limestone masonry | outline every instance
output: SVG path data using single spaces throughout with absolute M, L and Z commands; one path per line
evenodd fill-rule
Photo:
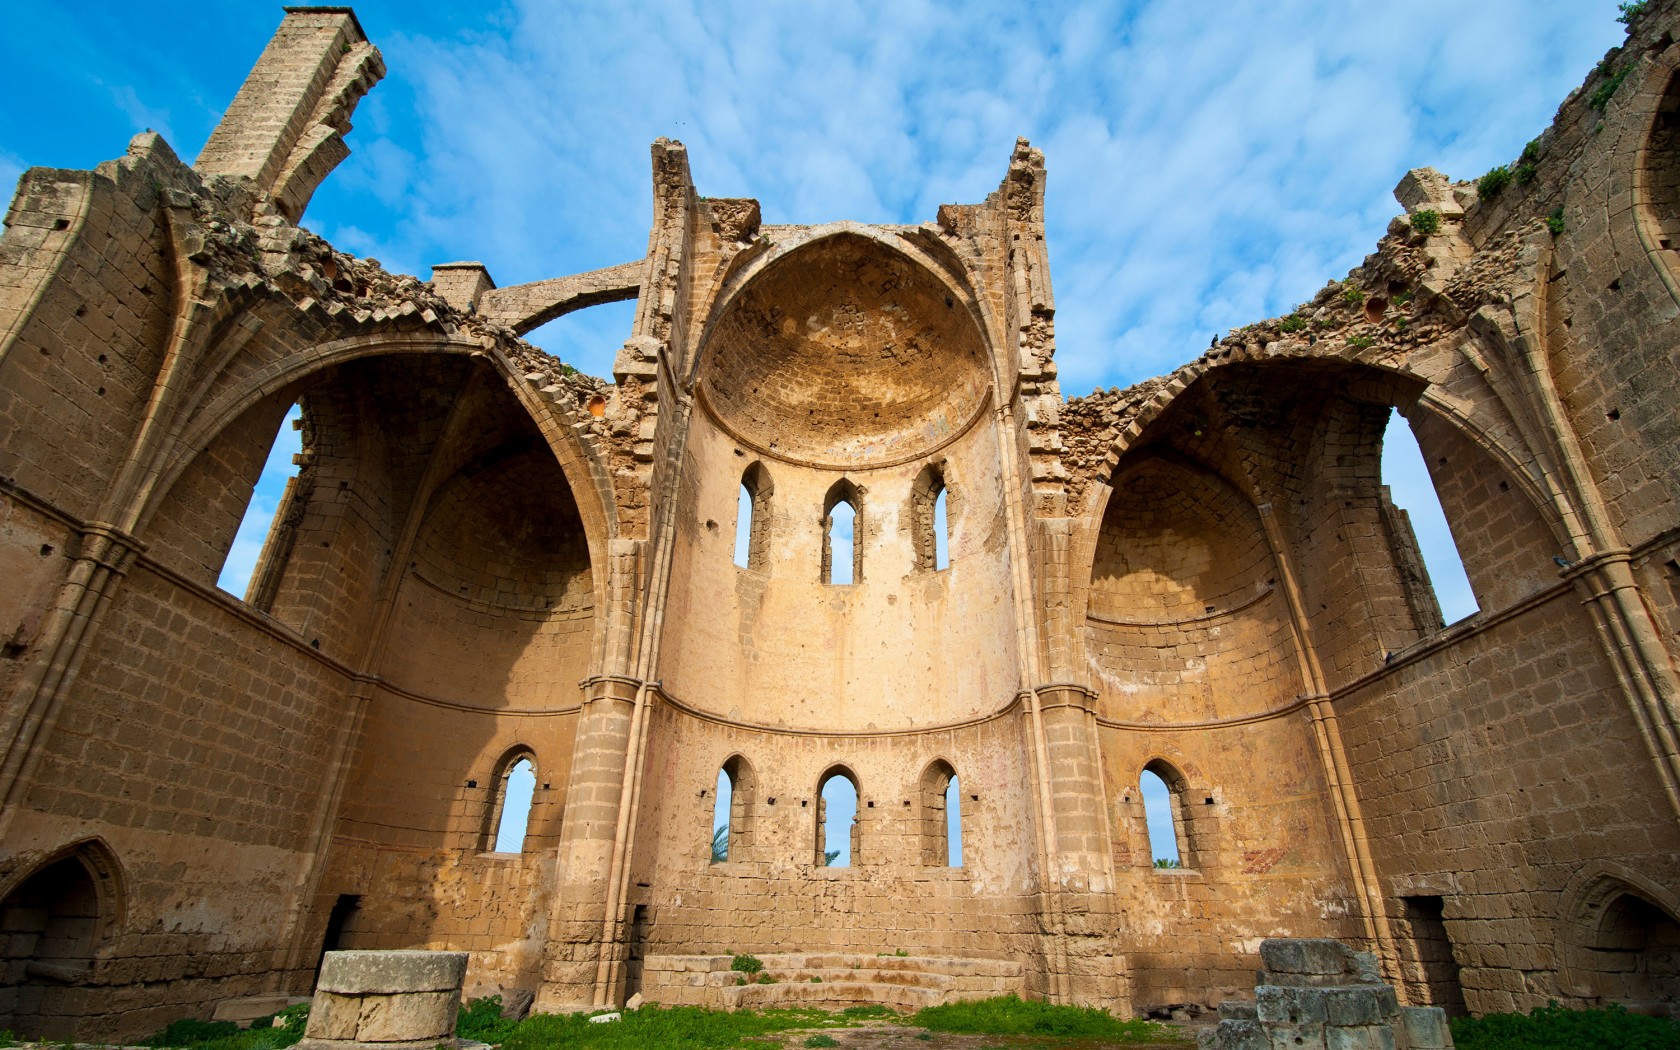
M 32 168 L 20 180 L 0 249 L 0 1025 L 34 1036 L 128 1037 L 238 1001 L 309 995 L 326 949 L 465 952 L 465 990 L 555 1010 L 625 1003 L 925 1003 L 1010 992 L 1136 1013 L 1251 998 L 1264 938 L 1335 938 L 1376 959 L 1353 998 L 1474 1012 L 1607 1003 L 1680 1012 L 1680 4 L 1656 0 L 1493 193 L 1422 168 L 1400 181 L 1401 215 L 1362 265 L 1289 315 L 1243 327 L 1167 377 L 1065 401 L 1057 382 L 1041 153 L 1020 141 L 994 194 L 918 225 L 764 225 L 756 201 L 701 197 L 680 143 L 653 143 L 653 221 L 644 258 L 505 289 L 478 263 L 439 265 L 427 283 L 344 253 L 295 225 L 320 182 L 346 154 L 352 109 L 385 70 L 349 8 L 292 8 L 193 166 L 150 132 L 93 172 Z M 1391 407 L 1414 427 L 1481 610 L 1445 626 L 1409 525 L 1381 484 L 1378 458 Z M 302 455 L 243 601 L 215 586 L 261 467 L 291 406 L 301 406 Z M 633 298 L 637 313 L 609 381 L 578 374 L 519 337 L 569 310 Z M 1179 867 L 1154 866 L 1140 784 L 1146 770 L 1169 788 Z M 856 822 L 825 835 L 824 784 L 857 793 Z M 527 776 L 534 792 L 522 845 L 494 848 Z M 753 953 L 776 983 L 749 983 L 730 960 Z M 713 841 L 721 770 L 729 829 Z

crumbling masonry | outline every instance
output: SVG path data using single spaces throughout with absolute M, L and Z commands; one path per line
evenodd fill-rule
M 1244 995 L 1266 936 L 1333 937 L 1373 953 L 1401 1002 L 1480 1011 L 1613 1001 L 1672 1011 L 1680 999 L 1680 411 L 1680 4 L 1659 0 L 1574 96 L 1496 197 L 1420 169 L 1399 185 L 1405 210 L 1362 266 L 1287 317 L 1246 326 L 1170 376 L 1065 402 L 1056 380 L 1041 154 L 1021 141 L 995 194 L 916 226 L 764 226 L 756 202 L 700 197 L 679 143 L 653 144 L 653 224 L 643 259 L 507 289 L 476 263 L 438 266 L 427 283 L 344 253 L 295 225 L 384 66 L 347 8 L 293 8 L 194 166 L 151 133 L 94 171 L 28 170 L 0 240 L 0 938 L 0 1026 L 43 1035 L 130 1035 L 234 997 L 308 993 L 323 947 L 468 951 L 467 993 L 532 994 L 539 1010 L 619 1003 L 634 991 L 661 1002 L 920 1002 L 1009 991 L 1130 1011 Z M 1379 483 L 1380 440 L 1392 406 L 1415 428 L 1481 610 L 1444 626 L 1406 521 Z M 301 405 L 304 452 L 244 601 L 214 586 L 266 454 L 292 405 Z M 577 374 L 519 337 L 564 312 L 631 298 L 637 313 L 609 382 Z M 821 865 L 819 784 L 837 773 L 858 789 L 852 866 Z M 1183 867 L 1153 868 L 1138 783 L 1146 766 L 1171 787 Z M 534 768 L 536 791 L 521 852 L 492 850 L 505 774 L 519 760 Z M 855 514 L 854 581 L 836 584 L 828 525 L 844 502 Z M 710 862 L 718 770 L 733 782 L 727 860 Z M 731 952 L 756 953 L 781 980 L 744 986 L 727 970 Z M 953 775 L 964 856 L 950 867 L 942 830 Z M 734 564 L 737 514 L 751 514 L 751 558 Z M 948 563 L 931 534 L 945 493 Z

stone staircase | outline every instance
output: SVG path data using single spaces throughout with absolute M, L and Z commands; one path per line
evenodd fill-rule
M 757 975 L 731 970 L 732 956 L 650 955 L 643 961 L 642 990 L 645 1000 L 667 1006 L 696 1005 L 727 1009 L 779 1007 L 804 1007 L 837 1010 L 852 1006 L 881 1005 L 905 1012 L 955 1001 L 1022 993 L 1025 989 L 1024 972 L 1019 962 L 1001 959 L 813 952 L 758 955 L 764 969 Z M 770 984 L 760 981 L 767 974 Z

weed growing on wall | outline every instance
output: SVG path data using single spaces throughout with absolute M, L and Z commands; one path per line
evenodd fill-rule
M 1512 182 L 1513 176 L 1509 168 L 1504 165 L 1500 165 L 1490 170 L 1478 179 L 1476 184 L 1479 197 L 1484 200 L 1490 200 L 1498 196 L 1501 191 Z
M 1441 221 L 1441 215 L 1439 211 L 1434 209 L 1421 209 L 1410 215 L 1410 225 L 1415 232 L 1424 236 L 1431 236 L 1439 232 Z

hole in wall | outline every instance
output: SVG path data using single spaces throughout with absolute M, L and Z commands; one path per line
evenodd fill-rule
M 1378 296 L 1372 296 L 1367 299 L 1364 306 L 1364 314 L 1368 322 L 1375 323 L 1379 322 L 1385 314 L 1388 307 L 1388 299 Z
M 1619 408 L 1615 408 L 1607 412 L 1607 418 L 1613 421 L 1619 421 L 1620 417 L 1620 413 Z

